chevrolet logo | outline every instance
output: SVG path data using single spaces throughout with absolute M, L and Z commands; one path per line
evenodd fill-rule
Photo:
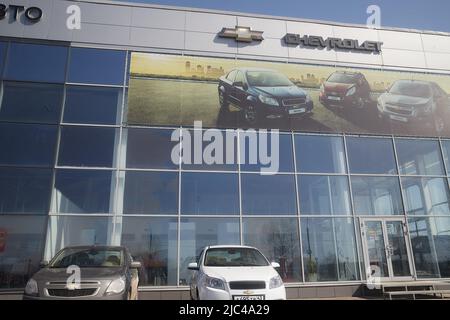
M 252 290 L 245 290 L 243 293 L 243 294 L 248 295 L 250 295 L 254 293 Z
M 237 26 L 233 29 L 234 28 L 223 28 L 219 34 L 218 33 L 219 37 L 226 38 L 233 38 L 238 42 L 244 42 L 261 41 L 265 39 L 262 36 L 263 32 L 261 31 L 252 31 L 250 27 L 245 27 Z

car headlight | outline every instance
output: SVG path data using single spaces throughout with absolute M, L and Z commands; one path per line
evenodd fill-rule
M 30 278 L 25 287 L 25 293 L 28 295 L 38 295 L 38 287 L 37 283 L 34 279 Z
M 384 111 L 385 105 L 383 100 L 382 99 L 378 99 L 377 104 L 378 108 L 380 111 Z
M 351 96 L 355 94 L 356 92 L 356 87 L 353 87 L 351 88 L 347 91 L 346 96 Z
M 120 279 L 116 279 L 111 282 L 106 291 L 107 294 L 119 294 L 125 291 L 125 280 L 122 278 L 118 278 Z
M 225 290 L 225 284 L 223 280 L 217 278 L 206 276 L 205 281 L 206 286 L 210 288 L 222 290 Z
M 279 103 L 276 99 L 262 95 L 259 95 L 259 98 L 262 103 L 274 106 L 279 106 Z
M 282 286 L 283 284 L 283 282 L 280 276 L 278 275 L 270 279 L 269 288 L 270 289 L 274 289 Z

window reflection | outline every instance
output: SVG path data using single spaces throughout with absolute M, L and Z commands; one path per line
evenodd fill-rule
M 106 167 L 113 167 L 114 161 L 116 134 L 117 134 L 116 129 L 112 128 L 78 127 L 64 126 L 61 131 L 61 139 L 59 151 L 58 164 L 61 166 L 75 166 Z
M 47 235 L 46 259 L 49 260 L 55 256 L 58 251 L 68 246 L 95 245 L 111 245 L 112 243 L 111 239 L 113 234 L 113 217 L 91 217 L 69 216 L 50 216 L 49 221 L 49 230 L 52 230 Z
M 181 179 L 181 213 L 194 215 L 199 214 L 213 215 L 218 214 L 239 214 L 238 174 L 218 173 L 189 173 L 183 172 Z
M 371 138 L 349 137 L 346 139 L 347 143 L 347 148 L 350 172 L 356 174 L 396 174 L 397 172 L 392 140 L 384 138 Z
M 274 261 L 280 264 L 279 272 L 285 282 L 298 282 L 302 280 L 301 263 L 301 257 L 299 243 L 299 237 L 298 220 L 295 218 L 243 218 L 243 230 L 244 244 L 258 248 L 271 262 Z
M 449 204 L 450 196 L 447 179 L 441 178 L 414 178 L 410 177 L 408 178 L 402 178 L 402 183 L 404 195 L 404 198 L 406 209 L 409 215 L 450 215 L 450 208 Z
M 404 175 L 444 175 L 444 171 L 442 162 L 442 158 L 440 149 L 439 142 L 434 140 L 421 140 L 399 139 L 395 140 L 399 162 L 400 173 Z
M 7 46 L 8 44 L 5 42 L 0 42 L 0 79 L 2 79 L 3 75 L 3 69 L 6 56 Z
M 4 82 L 3 87 L 3 97 L 0 109 L 0 120 L 8 121 L 21 122 L 46 123 L 59 123 L 63 97 L 63 91 L 64 89 L 62 85 L 55 85 L 31 83 L 9 82 Z
M 124 79 L 126 56 L 126 52 L 122 51 L 109 50 L 85 48 L 78 48 L 72 47 L 71 50 L 68 77 L 68 81 L 74 83 L 106 84 L 111 85 L 121 85 L 124 83 Z
M 139 274 L 139 284 L 142 286 L 153 286 L 176 285 L 177 281 L 177 218 L 133 217 L 127 217 L 123 219 L 121 244 L 129 249 L 135 261 L 141 261 L 142 267 Z
M 43 216 L 0 216 L 0 288 L 24 288 L 28 280 L 39 268 L 39 264 L 42 259 L 47 221 L 47 217 Z
M 50 167 L 54 165 L 55 152 L 55 148 L 57 136 L 57 125 L 40 125 L 22 124 L 0 123 L 0 164 L 5 165 L 28 166 L 37 166 Z
M 325 281 L 349 281 L 358 279 L 356 247 L 353 223 L 351 218 L 305 218 L 301 219 L 303 250 L 303 260 L 305 267 L 305 277 L 307 282 Z
M 345 154 L 344 149 L 343 138 L 341 137 L 299 135 L 295 135 L 295 142 L 297 165 L 297 171 L 305 173 L 346 173 Z
M 122 102 L 122 89 L 116 88 L 93 87 L 77 86 L 69 86 L 66 91 L 66 98 L 64 116 L 64 122 L 73 123 L 104 124 L 108 124 L 113 125 L 117 123 L 120 118 L 120 114 Z
M 127 129 L 127 143 L 126 164 L 127 168 L 154 169 L 177 169 L 179 165 L 178 163 L 173 163 L 171 156 L 173 148 L 177 148 L 179 141 L 171 141 L 172 130 L 160 129 L 133 129 Z
M 399 182 L 397 177 L 359 177 L 352 176 L 351 179 L 354 205 L 356 214 L 361 215 L 398 215 L 403 213 L 403 209 L 400 190 Z
M 69 48 L 61 46 L 42 45 L 21 43 L 11 43 L 10 46 L 8 56 L 8 60 L 5 67 L 5 79 L 12 80 L 32 81 L 39 82 L 62 83 L 65 81 L 66 62 Z
M 52 212 L 67 213 L 107 213 L 111 212 L 110 194 L 113 194 L 115 182 L 112 178 L 112 172 L 104 170 L 100 171 L 94 170 L 58 170 L 56 174 L 55 183 L 55 189 L 53 194 L 52 207 Z
M 295 183 L 294 175 L 272 175 L 248 174 L 244 174 L 241 176 L 242 198 L 242 208 L 243 214 L 262 215 L 295 215 L 297 212 L 296 206 Z
M 447 170 L 447 175 L 450 175 L 450 140 L 442 140 L 442 147 L 443 155 L 445 163 Z
M 207 246 L 214 245 L 236 245 L 240 244 L 239 218 L 181 218 L 180 233 L 180 260 L 179 264 L 180 274 L 180 285 L 188 285 L 190 280 L 191 273 L 187 268 L 189 263 L 197 261 L 201 251 L 203 249 Z
M 448 252 L 450 245 L 450 218 L 430 218 L 422 217 L 409 219 L 409 228 L 414 256 L 415 266 L 418 278 L 444 278 L 450 276 L 450 258 Z
M 292 144 L 292 139 L 290 134 L 277 134 L 273 133 L 265 135 L 259 134 L 246 133 L 242 131 L 240 133 L 240 149 L 241 162 L 240 171 L 253 171 L 260 172 L 262 168 L 272 172 L 294 172 Z M 269 163 L 264 163 L 266 156 Z
M 344 176 L 318 176 L 303 175 L 299 176 L 300 208 L 301 215 L 351 215 L 350 194 L 348 183 L 348 178 Z
M 0 213 L 33 213 L 48 214 L 51 188 L 52 174 L 52 169 L 37 169 L 15 168 L 0 168 Z
M 178 214 L 178 173 L 174 172 L 139 172 L 127 171 L 125 180 L 124 203 L 124 214 Z

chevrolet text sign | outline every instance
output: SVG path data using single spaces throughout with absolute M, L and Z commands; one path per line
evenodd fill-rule
M 302 36 L 295 34 L 288 33 L 284 38 L 285 43 L 289 45 L 302 45 L 303 47 L 320 48 L 327 48 L 331 50 L 333 49 L 367 52 L 376 53 L 380 53 L 381 51 L 382 42 L 370 41 L 366 41 L 360 44 L 358 40 L 347 39 L 333 38 L 332 37 L 325 39 L 320 36 L 310 36 L 306 35 Z

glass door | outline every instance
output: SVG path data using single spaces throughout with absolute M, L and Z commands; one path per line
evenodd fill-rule
M 405 221 L 397 219 L 361 219 L 361 229 L 366 269 L 367 276 L 379 277 L 383 281 L 388 281 L 404 279 L 412 279 L 411 255 L 407 243 L 407 233 Z

